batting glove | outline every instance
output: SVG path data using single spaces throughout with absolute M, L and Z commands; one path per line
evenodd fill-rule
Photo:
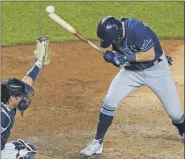
M 120 61 L 116 58 L 117 56 L 115 52 L 113 51 L 107 51 L 103 54 L 105 55 L 103 56 L 105 61 L 109 63 L 112 63 L 114 66 L 119 67 L 120 67 Z

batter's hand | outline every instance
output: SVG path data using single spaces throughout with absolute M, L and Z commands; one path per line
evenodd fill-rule
M 111 51 L 106 51 L 103 56 L 105 61 L 111 63 L 113 58 L 115 57 L 115 54 Z
M 105 55 L 103 56 L 105 61 L 113 64 L 114 66 L 119 67 L 122 65 L 126 62 L 123 57 L 125 55 L 123 55 L 116 51 L 107 51 L 103 54 Z
M 36 58 L 36 62 L 35 64 L 39 67 L 41 68 L 43 65 L 46 65 L 50 63 L 51 61 L 51 51 L 49 45 L 49 40 L 47 36 L 45 35 L 43 35 L 39 37 L 36 42 L 37 42 L 36 44 L 36 48 L 34 52 L 34 54 Z

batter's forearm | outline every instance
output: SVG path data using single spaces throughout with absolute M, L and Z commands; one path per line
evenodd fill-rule
M 141 62 L 150 61 L 154 60 L 155 56 L 155 52 L 153 46 L 151 49 L 145 52 L 140 52 L 136 53 L 136 62 Z

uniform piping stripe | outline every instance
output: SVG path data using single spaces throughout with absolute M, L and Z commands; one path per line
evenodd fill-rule
M 179 120 L 173 121 L 176 123 L 183 123 L 185 119 L 184 118 L 184 114 Z
M 152 44 L 146 48 L 141 49 L 142 52 L 143 50 L 143 52 L 150 49 L 155 45 Z
M 1 131 L 3 131 L 1 133 L 5 131 L 6 131 L 6 130 L 9 126 L 11 122 L 10 116 L 8 115 L 4 109 L 2 109 L 2 112 L 6 114 L 6 115 L 9 119 L 9 123 L 7 127 L 5 128 L 1 127 Z
M 108 111 L 116 111 L 114 110 L 110 110 L 104 107 L 101 107 L 104 109 Z

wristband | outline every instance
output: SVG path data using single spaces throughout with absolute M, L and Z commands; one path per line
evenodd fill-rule
M 124 60 L 130 62 L 136 62 L 136 54 L 125 54 L 124 56 Z
M 34 66 L 27 72 L 26 76 L 27 76 L 31 77 L 33 81 L 35 81 L 39 73 L 40 69 L 38 66 Z

